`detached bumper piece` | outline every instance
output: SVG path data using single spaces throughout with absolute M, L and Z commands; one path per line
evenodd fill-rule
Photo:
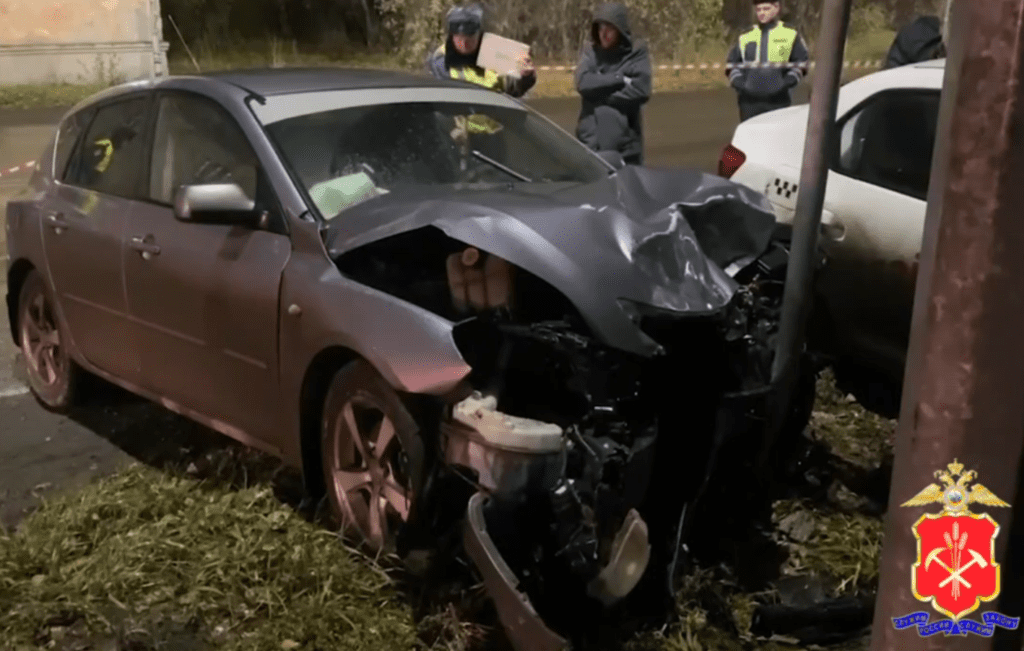
M 483 510 L 486 494 L 478 492 L 469 500 L 464 535 L 464 542 L 467 553 L 483 576 L 484 584 L 494 601 L 501 622 L 516 651 L 568 651 L 572 647 L 567 641 L 549 629 L 537 613 L 527 596 L 518 589 L 519 582 L 511 568 L 507 565 L 488 533 Z

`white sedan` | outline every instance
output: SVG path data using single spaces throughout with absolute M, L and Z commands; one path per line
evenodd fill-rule
M 830 259 L 818 286 L 817 316 L 825 327 L 830 347 L 839 359 L 836 370 L 870 380 L 876 391 L 898 399 L 909 333 L 945 60 L 941 59 L 877 72 L 850 82 L 840 89 L 837 110 L 837 147 L 830 153 L 828 177 L 822 217 L 821 242 Z M 791 222 L 795 208 L 809 108 L 807 104 L 765 113 L 738 125 L 719 162 L 719 174 L 766 194 L 774 206 L 780 222 Z

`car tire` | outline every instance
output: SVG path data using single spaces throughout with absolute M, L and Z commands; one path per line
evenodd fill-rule
M 65 412 L 77 403 L 85 373 L 72 358 L 65 342 L 69 340 L 57 317 L 53 297 L 40 272 L 33 270 L 28 274 L 20 290 L 18 308 L 18 343 L 22 353 L 29 389 L 40 404 L 51 411 Z
M 333 517 L 342 530 L 371 554 L 379 556 L 395 553 L 398 535 L 408 519 L 413 499 L 413 478 L 417 476 L 402 442 L 419 436 L 418 425 L 398 394 L 368 362 L 357 360 L 340 369 L 333 378 L 325 400 L 321 425 L 321 449 L 325 486 Z

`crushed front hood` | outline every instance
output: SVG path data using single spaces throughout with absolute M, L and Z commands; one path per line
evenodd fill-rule
M 775 225 L 774 215 L 764 196 L 724 179 L 690 170 L 659 170 L 628 167 L 606 180 L 591 184 L 523 184 L 492 186 L 486 189 L 454 189 L 449 186 L 405 189 L 380 196 L 348 209 L 330 222 L 324 235 L 332 260 L 350 250 L 398 234 L 432 224 L 450 237 L 503 258 L 545 280 L 569 298 L 598 336 L 613 346 L 649 356 L 660 349 L 640 331 L 618 303 L 620 299 L 686 314 L 712 314 L 728 304 L 737 285 L 722 269 L 737 260 L 758 255 L 767 248 Z

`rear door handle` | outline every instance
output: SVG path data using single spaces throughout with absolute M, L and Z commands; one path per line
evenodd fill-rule
M 49 213 L 46 217 L 47 224 L 58 234 L 62 231 L 69 228 L 69 224 L 64 218 L 63 213 Z
M 131 248 L 140 252 L 142 257 L 147 260 L 152 258 L 152 257 L 160 254 L 161 248 L 157 245 L 151 242 L 147 242 L 145 237 L 132 237 L 129 244 Z

